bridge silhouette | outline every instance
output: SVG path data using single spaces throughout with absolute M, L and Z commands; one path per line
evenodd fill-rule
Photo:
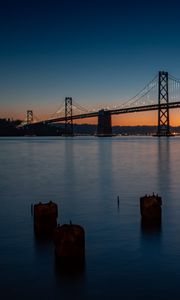
M 88 109 L 82 106 L 70 97 L 66 97 L 65 100 L 60 107 L 49 119 L 38 121 L 34 121 L 33 116 L 33 111 L 28 109 L 26 121 L 22 125 L 41 124 L 41 123 L 46 124 L 61 122 L 65 124 L 65 135 L 73 135 L 73 121 L 75 120 L 96 117 L 98 118 L 97 135 L 102 136 L 112 135 L 112 127 L 111 116 L 115 115 L 139 112 L 151 111 L 158 110 L 158 117 L 157 136 L 171 136 L 170 127 L 169 109 L 180 108 L 180 80 L 164 71 L 159 71 L 159 73 L 138 93 L 123 104 L 112 107 L 102 107 L 98 109 Z

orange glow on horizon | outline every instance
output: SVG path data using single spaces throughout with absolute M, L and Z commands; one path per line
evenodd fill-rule
M 112 126 L 147 126 L 157 126 L 158 120 L 158 115 L 157 111 L 152 111 L 150 112 L 142 112 L 117 115 L 113 115 L 112 118 Z M 175 110 L 170 110 L 170 126 L 180 126 L 180 111 L 177 109 L 173 109 Z M 92 124 L 97 125 L 97 118 L 86 118 L 88 119 L 75 120 L 74 123 L 77 124 Z

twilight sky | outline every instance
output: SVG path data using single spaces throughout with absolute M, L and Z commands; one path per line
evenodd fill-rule
M 165 70 L 177 77 L 180 77 L 180 40 L 179 36 L 180 28 L 180 4 L 176 1 L 144 1 L 88 0 L 84 1 L 76 0 L 42 0 L 5 1 L 0 5 L 0 29 L 1 33 L 0 62 L 0 117 L 24 118 L 27 109 L 33 109 L 35 115 L 40 118 L 52 115 L 58 108 L 66 96 L 70 96 L 82 105 L 95 106 L 102 103 L 117 104 L 123 102 L 134 95 L 161 70 Z M 141 124 L 156 123 L 156 113 L 129 115 L 127 123 Z M 173 115 L 173 121 L 179 124 L 178 119 L 179 109 Z M 118 118 L 127 119 L 127 115 L 116 118 L 117 122 L 121 123 Z

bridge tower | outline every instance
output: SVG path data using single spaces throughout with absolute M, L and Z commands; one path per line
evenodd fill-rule
M 29 125 L 33 123 L 33 111 L 31 110 L 27 110 L 27 125 Z
M 98 112 L 98 118 L 97 135 L 100 136 L 111 136 L 112 134 L 111 116 L 111 113 L 110 112 L 103 109 Z
M 73 127 L 72 110 L 72 98 L 70 97 L 66 97 L 65 100 L 65 134 L 68 135 L 72 136 L 73 134 Z
M 158 92 L 158 106 L 159 104 L 158 113 L 158 130 L 157 135 L 160 136 L 168 136 L 170 135 L 169 118 L 169 101 L 168 82 L 168 72 L 160 71 L 159 73 Z M 163 107 L 160 106 L 163 105 Z

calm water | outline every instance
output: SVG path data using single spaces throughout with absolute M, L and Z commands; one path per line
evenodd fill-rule
M 151 137 L 87 138 L 0 138 L 0 145 L 0 287 L 0 295 L 1 299 L 113 299 L 179 299 L 180 289 L 180 138 L 176 137 L 159 139 Z M 55 201 L 59 206 L 59 223 L 73 222 L 81 224 L 86 229 L 86 263 L 83 271 L 77 274 L 65 274 L 56 268 L 54 257 L 54 249 L 52 241 L 38 241 L 34 236 L 31 212 L 31 203 L 46 202 L 50 200 Z M 141 227 L 139 207 L 139 197 L 154 192 L 160 194 L 163 199 L 163 216 L 161 228 L 150 232 Z M 120 198 L 120 204 L 118 210 L 117 203 L 117 194 Z

